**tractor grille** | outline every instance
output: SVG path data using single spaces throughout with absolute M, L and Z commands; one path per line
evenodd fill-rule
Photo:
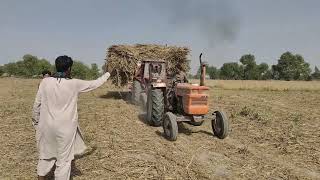
M 191 103 L 191 105 L 207 105 L 207 103 L 208 97 L 206 96 L 199 98 L 192 98 Z

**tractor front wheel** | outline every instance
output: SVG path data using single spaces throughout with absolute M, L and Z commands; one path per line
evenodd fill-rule
M 164 98 L 163 91 L 160 89 L 151 89 L 148 91 L 147 104 L 147 120 L 149 124 L 157 127 L 161 125 L 164 112 Z
M 167 139 L 171 141 L 175 141 L 177 139 L 178 131 L 178 127 L 176 119 L 176 117 L 173 113 L 169 112 L 168 112 L 164 115 L 163 124 L 164 134 Z
M 212 121 L 212 127 L 214 135 L 218 137 L 219 139 L 223 139 L 227 137 L 229 132 L 229 125 L 227 117 L 224 112 L 220 111 L 216 111 L 212 114 L 216 116 Z

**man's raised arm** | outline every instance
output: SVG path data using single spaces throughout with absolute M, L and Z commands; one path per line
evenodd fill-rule
M 105 83 L 110 76 L 110 74 L 111 73 L 107 72 L 105 74 L 98 78 L 99 79 L 89 81 L 81 80 L 77 80 L 76 85 L 79 93 L 80 92 L 87 92 L 95 89 L 99 87 Z

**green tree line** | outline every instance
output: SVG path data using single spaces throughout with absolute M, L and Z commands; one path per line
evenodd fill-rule
M 220 69 L 211 65 L 207 65 L 207 76 L 211 79 L 220 79 L 243 80 L 266 80 L 270 79 L 281 80 L 320 80 L 320 72 L 317 66 L 315 67 L 313 73 L 309 65 L 300 54 L 293 54 L 290 52 L 285 52 L 280 57 L 277 64 L 270 66 L 265 63 L 257 64 L 254 55 L 250 54 L 243 55 L 239 60 L 239 62 L 232 62 L 224 63 Z M 55 67 L 48 60 L 28 54 L 26 54 L 18 61 L 5 64 L 0 67 L 0 76 L 13 76 L 30 78 L 39 76 L 43 70 L 50 70 L 51 72 L 55 72 Z M 74 64 L 72 68 L 72 75 L 74 78 L 85 79 L 94 79 L 100 76 L 98 65 L 92 63 L 90 67 L 79 61 L 74 61 Z M 196 77 L 199 78 L 200 70 L 199 68 Z
M 44 59 L 40 59 L 36 56 L 30 55 L 31 54 L 27 54 L 22 57 L 22 59 L 18 61 L 5 64 L 2 66 L 0 66 L 0 76 L 12 76 L 29 78 L 33 78 L 38 77 L 41 75 L 42 71 L 47 70 L 51 71 L 53 74 L 55 71 L 55 66 L 51 64 L 48 60 Z M 83 63 L 79 61 L 74 61 L 72 68 L 72 77 L 80 79 L 94 79 L 98 78 L 100 74 L 99 71 L 97 64 L 91 64 L 91 67 L 90 67 Z
M 304 59 L 300 54 L 294 54 L 290 52 L 284 52 L 280 57 L 277 64 L 270 66 L 266 63 L 257 64 L 254 55 L 250 54 L 243 55 L 239 60 L 239 62 L 234 62 L 224 63 L 220 69 L 214 66 L 207 65 L 206 71 L 206 75 L 211 79 L 241 80 L 268 80 L 272 79 L 277 80 L 288 80 L 286 81 L 295 80 L 320 80 L 320 72 L 317 66 L 315 68 L 313 74 L 309 64 Z M 197 72 L 196 78 L 198 78 L 200 74 L 200 67 Z

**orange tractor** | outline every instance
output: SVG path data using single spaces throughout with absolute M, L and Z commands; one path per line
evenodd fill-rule
M 178 73 L 167 77 L 165 61 L 143 61 L 133 83 L 132 92 L 132 98 L 134 102 L 141 101 L 146 108 L 147 112 L 147 122 L 151 125 L 158 126 L 162 125 L 164 130 L 164 134 L 167 139 L 174 141 L 177 139 L 178 131 L 178 123 L 186 122 L 192 125 L 199 126 L 203 123 L 205 116 L 209 113 L 208 98 L 208 94 L 209 88 L 204 85 L 205 81 L 205 76 L 206 66 L 201 59 L 202 54 L 199 56 L 201 68 L 200 85 L 191 84 L 187 83 L 186 77 Z M 229 128 L 227 117 L 224 112 L 219 111 L 215 111 L 211 119 L 212 123 L 213 134 L 221 139 L 227 137 Z

